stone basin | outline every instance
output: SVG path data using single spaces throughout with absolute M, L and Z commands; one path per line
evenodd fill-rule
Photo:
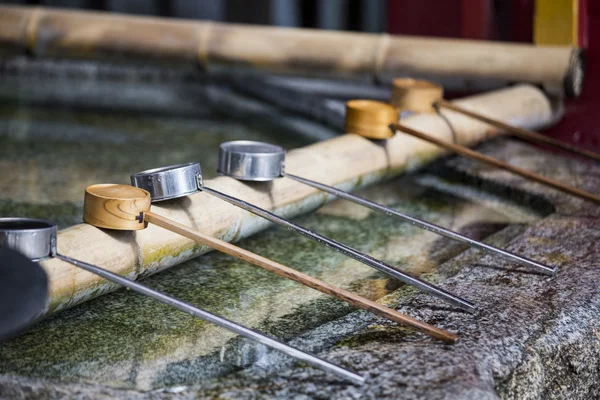
M 598 359 L 600 352 L 600 298 L 596 283 L 600 236 L 598 207 L 460 158 L 450 157 L 421 170 L 362 190 L 359 194 L 407 213 L 560 268 L 556 279 L 523 272 L 513 265 L 344 201 L 336 201 L 295 221 L 420 276 L 477 303 L 481 308 L 474 316 L 459 312 L 360 264 L 284 229 L 272 228 L 240 242 L 240 246 L 459 334 L 462 340 L 455 346 L 444 345 L 390 322 L 228 256 L 212 252 L 143 280 L 145 284 L 273 336 L 365 375 L 367 384 L 355 387 L 214 326 L 122 289 L 44 319 L 24 334 L 0 345 L 0 397 L 15 398 L 456 398 L 591 398 L 600 395 Z M 64 227 L 80 222 L 84 187 L 97 182 L 128 183 L 129 173 L 157 166 L 200 160 L 208 177 L 214 176 L 218 144 L 224 140 L 247 139 L 268 141 L 290 148 L 303 146 L 317 139 L 266 120 L 228 117 L 208 107 L 198 109 L 197 115 L 179 116 L 13 104 L 0 106 L 0 165 L 5 172 L 0 182 L 0 215 L 50 218 Z M 484 143 L 479 149 L 513 163 L 593 191 L 600 186 L 600 168 L 542 151 L 507 138 Z

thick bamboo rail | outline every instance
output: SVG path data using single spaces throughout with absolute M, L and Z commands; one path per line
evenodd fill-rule
M 286 171 L 347 190 L 353 190 L 421 166 L 443 153 L 438 147 L 405 135 L 399 135 L 385 142 L 374 142 L 357 135 L 349 134 L 291 151 L 286 155 Z M 147 276 L 209 251 L 208 247 L 199 246 L 193 241 L 155 226 L 136 232 L 125 232 L 102 230 L 86 224 L 80 224 L 59 232 L 58 245 L 61 253 L 99 266 L 132 278 Z M 179 207 L 164 206 L 159 203 L 153 206 L 154 212 L 212 236 L 231 242 L 247 237 L 269 226 L 268 222 L 205 193 L 199 193 L 177 201 Z M 510 88 L 462 99 L 457 103 L 511 124 L 531 128 L 539 128 L 553 122 L 555 118 L 550 102 L 539 89 L 525 84 Z M 266 185 L 248 185 L 227 177 L 219 177 L 205 183 L 210 187 L 229 194 L 233 194 L 259 206 L 289 217 L 309 212 L 332 198 L 312 188 L 289 179 L 281 179 Z M 47 312 L 54 312 L 98 296 L 116 288 L 93 275 L 58 260 L 49 260 L 42 263 L 49 275 L 51 300 Z M 433 133 L 437 138 L 452 138 L 451 128 L 455 130 L 457 142 L 466 145 L 472 145 L 497 131 L 488 125 L 455 113 L 447 113 L 446 120 L 435 114 L 418 115 L 402 120 L 406 126 Z M 205 169 L 217 166 L 203 165 Z
M 565 46 L 538 46 L 526 44 L 427 38 L 381 34 L 371 34 L 228 24 L 211 22 L 128 16 L 96 12 L 67 11 L 40 7 L 35 8 L 0 6 L 0 52 L 20 52 L 39 57 L 64 57 L 120 60 L 140 60 L 164 63 L 199 63 L 205 68 L 211 70 L 225 66 L 229 68 L 245 68 L 295 73 L 326 75 L 363 75 L 386 81 L 402 75 L 432 80 L 449 89 L 488 90 L 517 82 L 527 82 L 542 86 L 550 93 L 577 96 L 582 87 L 583 69 L 581 54 L 578 49 Z

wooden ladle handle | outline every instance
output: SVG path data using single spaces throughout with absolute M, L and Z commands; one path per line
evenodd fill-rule
M 392 126 L 393 130 L 398 130 L 409 135 L 423 140 L 455 153 L 498 168 L 553 188 L 563 192 L 595 203 L 600 205 L 600 196 L 577 188 L 530 171 L 513 165 L 463 146 L 448 142 L 431 135 L 398 123 Z
M 222 252 L 257 266 L 281 276 L 292 280 L 337 298 L 354 306 L 371 312 L 439 339 L 448 344 L 453 344 L 458 340 L 458 336 L 423 322 L 350 292 L 327 283 L 278 263 L 229 243 L 189 228 L 172 220 L 146 210 L 144 214 L 144 220 L 203 244 Z
M 534 131 L 529 130 L 519 127 L 507 124 L 501 121 L 486 116 L 482 114 L 442 99 L 436 102 L 434 106 L 446 108 L 486 123 L 497 128 L 529 142 L 547 144 L 596 161 L 600 161 L 600 154 L 584 149 L 569 144 Z

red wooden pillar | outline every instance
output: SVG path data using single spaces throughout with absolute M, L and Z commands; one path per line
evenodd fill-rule
M 429 0 L 425 1 L 403 0 L 388 1 L 388 33 L 444 37 L 460 37 L 474 39 L 491 39 L 493 34 L 493 0 Z
M 533 39 L 533 26 L 534 4 L 534 0 L 513 0 L 511 6 L 512 36 L 509 40 L 517 42 L 522 42 L 531 43 Z
M 465 38 L 487 40 L 492 39 L 494 30 L 493 27 L 492 0 L 460 0 L 461 16 L 461 24 L 460 37 Z

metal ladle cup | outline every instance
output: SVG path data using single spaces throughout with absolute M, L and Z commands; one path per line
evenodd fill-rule
M 330 186 L 288 173 L 284 171 L 285 150 L 278 146 L 257 142 L 243 141 L 241 146 L 236 142 L 226 142 L 220 145 L 219 173 L 242 180 L 255 181 L 263 181 L 270 177 L 269 181 L 278 177 L 287 177 L 333 195 L 412 224 L 418 227 L 473 247 L 485 252 L 536 270 L 544 274 L 553 276 L 558 270 L 554 267 L 550 267 L 527 258 L 464 236 L 459 233 L 405 214 L 391 208 L 380 205 L 367 199 Z
M 51 237 L 55 237 L 56 230 L 42 220 L 25 220 L 13 218 L 0 218 L 0 341 L 4 340 L 19 333 L 34 322 L 42 313 L 47 303 L 48 295 L 48 280 L 45 272 L 39 264 L 31 261 L 31 257 L 24 256 L 18 249 L 23 249 L 25 242 L 36 241 L 47 234 Z M 28 229 L 41 234 L 36 236 L 30 235 L 13 235 L 11 229 L 16 227 Z M 41 254 L 48 254 L 50 249 L 42 249 Z
M 127 288 L 184 312 L 230 330 L 240 335 L 281 351 L 296 358 L 343 377 L 355 383 L 361 384 L 365 381 L 361 376 L 309 354 L 289 346 L 274 339 L 194 306 L 112 272 L 88 263 L 65 256 L 56 251 L 56 225 L 48 221 L 23 218 L 0 218 L 0 247 L 7 247 L 24 255 L 29 259 L 43 260 L 54 257 L 99 276 L 107 280 Z
M 458 338 L 453 334 L 384 306 L 363 297 L 310 276 L 291 268 L 231 244 L 203 234 L 181 225 L 175 226 L 176 222 L 167 219 L 149 211 L 149 204 L 142 217 L 137 219 L 157 224 L 162 227 L 183 235 L 193 240 L 267 270 L 280 276 L 289 279 L 326 294 L 357 307 L 374 313 L 390 320 L 417 330 L 450 344 L 455 343 Z M 156 196 L 155 202 L 185 196 L 193 192 L 199 191 L 201 174 L 200 166 L 196 163 L 190 163 L 164 168 L 160 168 L 141 172 L 131 176 L 132 183 L 137 186 L 136 190 L 147 192 Z M 95 213 L 105 215 L 98 219 L 98 214 L 91 219 L 95 225 L 99 219 L 106 220 L 113 218 L 106 215 L 104 204 L 99 204 L 94 207 Z M 111 224 L 113 225 L 122 223 L 118 221 Z M 133 219 L 131 214 L 128 219 Z
M 385 263 L 355 249 L 296 224 L 273 213 L 231 196 L 207 187 L 203 184 L 200 163 L 187 163 L 144 171 L 131 176 L 132 185 L 141 188 L 150 192 L 153 201 L 158 201 L 185 196 L 193 192 L 201 190 L 250 212 L 260 216 L 274 223 L 284 226 L 337 251 L 432 295 L 439 297 L 452 304 L 470 312 L 475 311 L 475 306 L 471 303 L 442 289 L 396 269 Z M 280 148 L 268 144 L 246 141 L 235 142 L 237 151 L 229 151 L 221 147 L 220 155 L 219 172 L 241 180 L 268 181 L 281 177 L 285 152 L 273 151 Z
M 94 226 L 116 230 L 138 230 L 145 229 L 149 222 L 203 244 L 218 248 L 222 251 L 229 253 L 227 247 L 234 246 L 210 237 L 150 211 L 151 205 L 151 197 L 149 191 L 128 185 L 108 184 L 98 184 L 86 187 L 84 206 L 84 221 Z M 355 383 L 361 383 L 365 380 L 356 374 L 312 355 L 301 351 L 276 340 L 230 321 L 214 315 L 188 304 L 172 298 L 168 304 L 188 313 L 230 330 L 240 335 L 266 345 L 307 363 L 343 377 Z M 147 295 L 158 300 L 152 293 Z M 171 197 L 165 191 L 165 197 Z M 246 255 L 249 259 L 252 255 Z

